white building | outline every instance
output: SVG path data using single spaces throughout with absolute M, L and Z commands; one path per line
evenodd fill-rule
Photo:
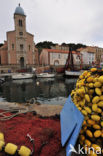
M 82 56 L 82 64 L 85 65 L 91 65 L 95 62 L 95 58 L 96 50 L 92 47 L 88 47 L 86 48 L 82 48 L 78 50 L 80 52 Z
M 60 65 L 64 66 L 66 63 L 68 57 L 69 51 L 62 50 L 56 49 L 43 49 L 40 55 L 40 64 L 45 65 Z M 81 61 L 80 53 L 75 52 L 77 51 L 72 51 L 73 57 L 73 61 L 75 65 L 80 65 Z

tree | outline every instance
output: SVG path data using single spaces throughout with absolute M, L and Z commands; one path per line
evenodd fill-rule
M 40 42 L 36 44 L 36 47 L 39 48 L 46 48 L 51 49 L 51 46 L 53 46 L 57 45 L 52 42 L 48 41 L 43 41 L 45 42 Z
M 44 42 L 40 42 L 36 44 L 36 48 L 38 48 L 39 56 L 43 48 L 50 49 L 52 48 L 50 47 L 57 45 L 57 43 L 54 43 L 50 41 L 42 41 Z M 87 46 L 80 43 L 77 44 L 73 43 L 66 43 L 64 42 L 60 45 L 63 46 L 70 47 L 67 49 L 70 49 L 74 51 L 78 49 L 83 47 L 83 48 Z
M 63 43 L 60 45 L 64 46 L 68 46 L 69 48 L 70 49 L 74 51 L 80 48 L 83 48 L 87 46 L 80 43 L 77 44 L 73 43 Z
M 40 42 L 36 44 L 36 48 L 38 49 L 39 56 L 40 55 L 43 48 L 50 49 L 51 49 L 51 46 L 53 46 L 57 45 L 50 41 L 42 41 L 44 42 Z

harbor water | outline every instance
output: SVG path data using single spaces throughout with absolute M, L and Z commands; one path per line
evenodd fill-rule
M 37 101 L 42 104 L 51 104 L 64 105 L 65 102 L 67 98 L 71 92 L 71 90 L 75 88 L 75 86 L 77 79 L 73 79 L 57 78 L 39 78 L 41 79 L 36 79 L 18 80 L 14 80 L 5 82 L 1 87 L 0 85 L 0 101 L 16 102 L 20 103 L 24 103 L 32 98 L 36 98 Z

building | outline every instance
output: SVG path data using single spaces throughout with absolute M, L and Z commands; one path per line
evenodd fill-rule
M 96 51 L 95 47 L 93 47 L 89 46 L 85 48 L 81 48 L 76 51 L 79 51 L 81 53 L 82 57 L 82 65 L 85 66 L 91 66 L 95 63 L 96 55 Z
M 83 64 L 88 65 L 92 65 L 93 64 L 98 65 L 96 64 L 101 65 L 99 64 L 103 62 L 103 48 L 95 46 L 88 46 L 85 48 L 81 48 L 76 51 L 78 51 L 82 54 L 83 62 Z
M 38 50 L 39 49 L 35 48 L 35 52 L 34 63 L 35 65 L 39 65 L 39 57 Z
M 1 48 L 0 46 L 0 64 L 3 65 L 17 65 L 21 67 L 22 68 L 32 65 L 36 64 L 37 59 L 35 57 L 35 53 L 37 58 L 37 49 L 35 48 L 34 39 L 34 35 L 31 34 L 26 31 L 26 15 L 23 9 L 19 4 L 18 8 L 17 6 L 14 13 L 14 21 L 15 29 L 12 31 L 8 31 L 7 34 L 7 40 Z
M 56 44 L 55 46 L 51 46 L 51 49 L 63 50 L 64 51 L 69 51 L 69 46 L 67 45 L 62 45 Z
M 68 57 L 69 51 L 56 49 L 43 49 L 40 55 L 40 64 L 43 65 L 50 65 L 54 66 L 52 65 L 59 66 L 64 66 L 66 63 Z M 75 51 L 72 51 L 74 64 L 76 65 L 80 65 L 81 64 L 81 60 L 80 53 Z
M 96 56 L 95 54 L 96 59 L 96 63 L 99 64 L 102 62 L 103 62 L 103 48 L 97 47 L 95 47 L 96 51 Z

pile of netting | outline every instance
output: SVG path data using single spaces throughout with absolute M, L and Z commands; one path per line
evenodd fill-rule
M 81 145 L 85 147 L 86 144 L 87 146 L 87 150 L 90 149 L 89 147 L 93 147 L 93 148 L 91 148 L 90 153 L 91 156 L 96 155 L 96 150 L 100 150 L 103 149 L 103 70 L 101 69 L 93 68 L 88 71 L 85 71 L 80 75 L 78 81 L 77 79 L 76 87 L 72 92 L 71 94 L 72 100 L 74 103 L 84 116 L 85 118 L 82 128 L 82 129 L 80 132 L 79 141 Z M 92 150 L 93 149 L 95 150 L 95 152 Z M 102 151 L 103 153 L 103 150 Z
M 34 139 L 35 145 L 35 150 L 34 155 L 37 156 L 59 156 L 59 154 L 62 148 L 61 145 L 60 126 L 60 122 L 59 118 L 43 118 L 36 116 L 35 117 L 33 113 L 28 113 L 24 114 L 21 114 L 9 120 L 1 121 L 0 122 L 0 132 L 2 132 L 4 134 L 5 138 L 5 144 L 10 143 L 12 143 L 18 146 L 18 149 L 23 145 L 31 149 L 32 151 L 32 146 L 30 142 L 27 138 L 27 134 L 28 134 Z M 12 114 L 5 114 L 9 116 Z M 4 154 L 2 155 L 4 156 Z

